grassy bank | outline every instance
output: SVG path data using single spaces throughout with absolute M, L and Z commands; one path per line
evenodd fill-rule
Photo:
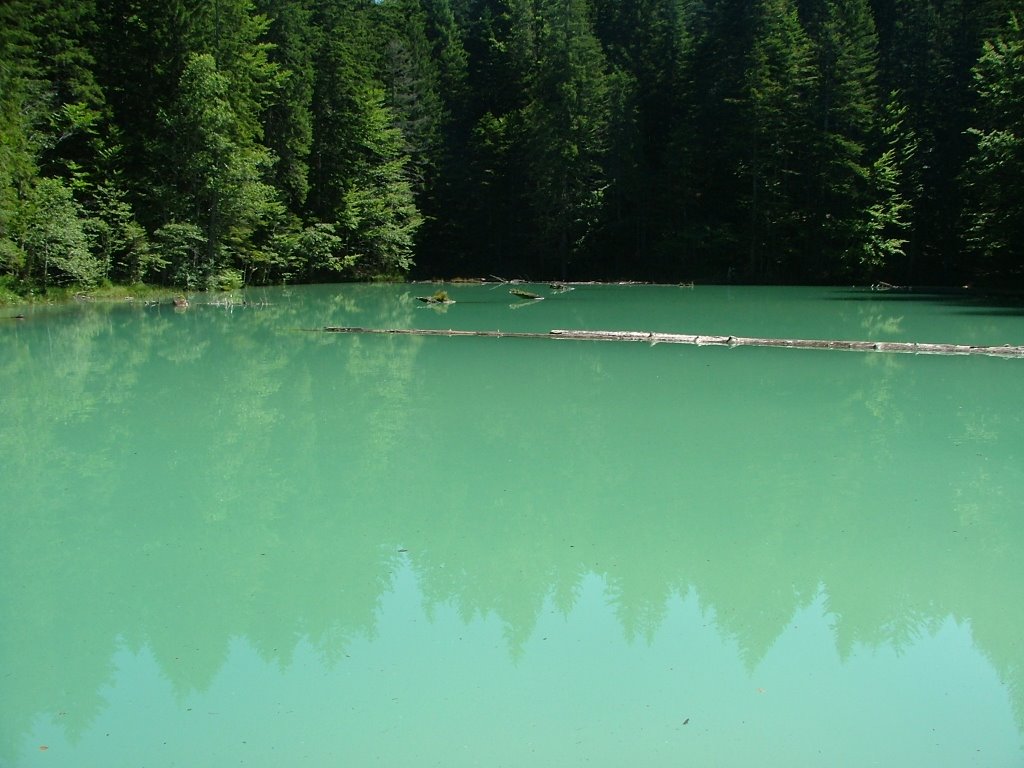
M 78 286 L 48 287 L 43 293 L 32 290 L 21 294 L 8 285 L 0 283 L 0 306 L 36 305 L 41 304 L 58 304 L 78 300 L 104 301 L 145 300 L 168 300 L 182 293 L 180 289 L 142 284 L 128 285 L 118 285 L 110 284 L 85 288 Z

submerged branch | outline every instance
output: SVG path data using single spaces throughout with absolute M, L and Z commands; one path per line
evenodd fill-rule
M 330 333 L 375 334 L 428 336 L 468 336 L 498 338 L 535 338 L 606 341 L 621 341 L 731 347 L 746 346 L 863 351 L 940 355 L 976 355 L 1024 358 L 1024 346 L 1007 345 L 999 346 L 982 346 L 950 344 L 902 342 L 756 338 L 736 336 L 700 335 L 634 331 L 553 330 L 546 332 L 507 332 L 495 330 L 387 329 L 341 326 L 326 326 L 321 331 Z

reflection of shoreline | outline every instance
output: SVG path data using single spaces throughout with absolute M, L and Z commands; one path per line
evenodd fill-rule
M 593 573 L 579 581 L 574 607 L 566 613 L 549 598 L 541 606 L 535 627 L 514 660 L 503 650 L 504 623 L 491 613 L 467 619 L 454 604 L 436 604 L 426 611 L 417 580 L 408 564 L 399 564 L 379 603 L 372 633 L 351 635 L 344 656 L 331 659 L 307 637 L 298 637 L 286 660 L 266 657 L 247 636 L 234 636 L 225 650 L 223 663 L 204 690 L 176 693 L 148 647 L 118 649 L 109 665 L 116 671 L 102 695 L 107 704 L 75 739 L 64 739 L 61 716 L 38 719 L 22 739 L 23 755 L 46 743 L 51 757 L 81 765 L 105 763 L 112 754 L 141 754 L 161 765 L 279 764 L 278 752 L 304 763 L 325 755 L 349 763 L 480 765 L 500 755 L 499 765 L 617 764 L 631 758 L 641 764 L 798 765 L 807 754 L 828 765 L 902 764 L 907 755 L 932 764 L 968 764 L 982 745 L 991 764 L 1010 764 L 1019 755 L 1020 737 L 1011 715 L 1006 691 L 971 645 L 970 630 L 949 618 L 901 651 L 858 649 L 843 660 L 836 653 L 827 595 L 820 594 L 796 612 L 763 659 L 750 670 L 735 643 L 722 634 L 694 591 L 668 597 L 661 626 L 646 640 L 624 638 L 611 610 L 607 581 Z M 970 714 L 963 708 L 964 685 L 970 686 Z M 935 693 L 921 700 L 922 684 Z M 862 738 L 868 724 L 873 738 Z
M 1 617 L 3 657 L 22 667 L 0 698 L 0 722 L 20 725 L 39 712 L 67 711 L 62 720 L 83 729 L 99 715 L 115 637 L 132 649 L 149 648 L 178 698 L 210 689 L 232 652 L 232 638 L 246 636 L 263 658 L 287 665 L 304 637 L 329 659 L 344 659 L 355 639 L 381 630 L 377 609 L 402 562 L 394 549 L 407 549 L 431 610 L 500 618 L 502 659 L 522 660 L 535 638 L 549 599 L 568 614 L 578 607 L 580 585 L 601 574 L 623 637 L 647 640 L 665 632 L 675 593 L 692 584 L 749 671 L 764 665 L 797 612 L 814 603 L 823 584 L 837 626 L 833 642 L 845 660 L 862 647 L 905 652 L 923 635 L 938 635 L 951 615 L 970 625 L 979 648 L 1018 698 L 1022 620 L 1014 596 L 1022 534 L 1012 491 L 1023 479 L 1014 455 L 1016 380 L 1004 370 L 981 377 L 935 360 L 880 367 L 836 358 L 782 361 L 768 354 L 667 354 L 664 349 L 538 349 L 512 343 L 454 345 L 386 339 L 343 341 L 281 331 L 347 319 L 386 326 L 406 320 L 413 300 L 377 287 L 364 291 L 304 295 L 245 315 L 220 312 L 156 318 L 139 337 L 132 316 L 62 325 L 0 361 L 6 394 L 0 405 L 0 463 L 9 511 L 0 522 L 0 558 L 9 573 Z

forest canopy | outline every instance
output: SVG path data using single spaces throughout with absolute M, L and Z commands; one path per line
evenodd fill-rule
M 57 286 L 149 282 L 196 290 L 258 283 L 488 275 L 542 279 L 620 279 L 815 283 L 869 281 L 939 285 L 1021 283 L 1024 271 L 1024 20 L 1012 0 L 163 0 L 8 0 L 0 6 L 0 290 L 24 294 Z

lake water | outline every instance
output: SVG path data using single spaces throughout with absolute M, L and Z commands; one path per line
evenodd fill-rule
M 0 321 L 0 766 L 516 766 L 1022 766 L 1024 750 L 1024 360 L 546 340 L 347 335 L 309 331 L 329 325 L 532 331 L 567 328 L 981 344 L 1024 344 L 1024 310 L 951 297 L 835 289 L 586 286 L 536 302 L 516 302 L 504 286 L 447 286 L 456 304 L 440 309 L 415 301 L 436 286 L 360 285 L 269 289 L 250 293 L 247 306 L 210 305 L 201 296 L 184 312 L 136 303 L 26 309 L 26 319 Z

